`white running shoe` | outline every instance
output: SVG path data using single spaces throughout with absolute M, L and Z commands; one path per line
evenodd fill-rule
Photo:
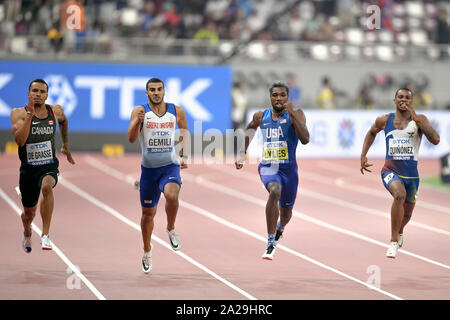
M 30 253 L 32 250 L 32 241 L 31 236 L 27 237 L 24 235 L 23 234 L 22 244 L 23 248 L 26 253 Z
M 398 244 L 399 248 L 401 248 L 403 244 L 404 238 L 403 239 L 403 234 L 399 234 L 398 239 Z
M 171 245 L 173 250 L 177 251 L 181 249 L 181 241 L 178 235 L 175 231 L 175 229 L 170 230 L 172 231 L 167 230 L 170 242 Z
M 276 247 L 273 245 L 269 245 L 262 256 L 262 259 L 269 260 L 273 260 L 275 251 L 276 251 Z
M 397 249 L 398 251 L 399 246 L 398 242 L 391 242 L 389 247 L 386 253 L 386 257 L 391 258 L 395 258 L 397 254 Z
M 153 246 L 151 243 L 151 248 L 149 252 L 145 252 L 142 258 L 142 269 L 144 273 L 148 273 L 151 271 L 152 267 L 152 256 Z
M 52 250 L 52 243 L 48 235 L 43 235 L 41 238 L 41 242 L 42 250 Z

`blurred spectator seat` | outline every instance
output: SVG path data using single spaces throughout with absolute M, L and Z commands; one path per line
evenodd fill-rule
M 406 14 L 406 9 L 404 3 L 398 3 L 394 2 L 392 6 L 392 12 L 394 16 L 400 17 L 404 17 Z
M 410 37 L 412 45 L 423 46 L 428 44 L 428 37 L 425 31 L 418 29 L 414 30 L 411 30 L 410 33 Z
M 362 30 L 358 28 L 348 28 L 346 31 L 346 39 L 349 44 L 358 45 L 362 45 L 364 42 L 364 35 Z
M 400 32 L 396 34 L 396 42 L 399 44 L 404 45 L 408 45 L 410 42 L 409 34 L 405 32 Z
M 323 44 L 316 44 L 311 47 L 311 55 L 314 59 L 321 60 L 329 60 L 330 56 L 329 55 L 329 51 L 327 46 Z
M 121 24 L 124 26 L 131 27 L 137 25 L 138 21 L 138 13 L 136 9 L 132 8 L 123 8 L 121 11 Z
M 390 62 L 394 60 L 394 55 L 392 47 L 390 46 L 378 45 L 380 46 L 376 46 L 375 53 L 376 51 L 376 55 L 379 60 L 384 61 Z
M 407 13 L 410 17 L 421 18 L 424 16 L 424 7 L 422 2 L 420 1 L 405 1 L 406 11 Z
M 16 37 L 12 38 L 10 46 L 11 53 L 18 54 L 26 54 L 28 50 L 27 45 L 27 38 L 25 37 Z
M 394 37 L 391 31 L 387 29 L 382 29 L 378 31 L 378 36 L 380 43 L 385 43 L 383 44 L 390 43 L 394 42 Z

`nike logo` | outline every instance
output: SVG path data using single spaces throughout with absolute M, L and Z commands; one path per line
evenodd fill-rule
M 41 123 L 39 122 L 35 122 L 33 121 L 32 123 L 33 125 Z

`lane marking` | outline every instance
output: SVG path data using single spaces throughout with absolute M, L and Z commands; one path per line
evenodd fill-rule
M 109 206 L 94 197 L 80 188 L 73 184 L 63 177 L 60 176 L 59 180 L 62 185 L 81 197 L 95 205 L 134 229 L 141 232 L 140 226 Z M 187 261 L 210 275 L 217 280 L 218 280 L 247 298 L 251 300 L 257 300 L 256 298 L 227 280 L 223 278 L 208 268 L 182 252 L 178 251 L 173 251 L 170 245 L 155 235 L 152 235 L 152 239 L 163 246 L 168 249 L 172 252 L 178 255 Z M 117 175 L 119 171 L 115 171 L 116 176 L 112 173 L 110 174 L 114 177 L 119 178 Z M 123 177 L 127 183 L 132 182 Z M 111 169 L 106 172 L 112 172 L 112 167 Z M 134 186 L 134 179 L 132 183 Z
M 107 300 L 100 292 L 78 269 L 67 257 L 58 247 L 52 240 L 53 246 L 53 250 L 61 259 L 84 283 L 99 300 Z M 8 204 L 20 217 L 22 213 L 22 211 L 12 199 L 0 188 L 0 195 Z M 33 223 L 31 226 L 33 231 L 37 233 L 39 237 L 42 233 L 41 229 Z
M 390 215 L 382 211 L 365 207 L 354 203 L 350 202 L 331 196 L 313 191 L 306 188 L 302 186 L 301 190 L 296 191 L 298 195 L 307 196 L 313 198 L 317 200 L 329 202 L 333 205 L 339 205 L 350 209 L 355 210 L 355 213 L 365 213 L 373 215 L 382 217 L 390 220 Z M 211 169 L 222 172 L 235 177 L 248 180 L 256 183 L 260 182 L 259 178 L 255 175 L 251 173 L 247 172 L 241 172 L 238 174 L 235 172 L 231 172 L 222 168 L 216 167 L 211 167 Z M 435 227 L 415 221 L 410 221 L 407 226 L 413 226 L 430 231 L 448 236 L 450 236 L 450 231 Z M 319 182 L 327 184 L 333 184 L 319 179 L 314 182 Z M 311 177 L 311 172 L 306 174 Z M 317 174 L 313 174 L 314 176 Z
M 292 210 L 293 216 L 297 217 L 323 227 L 342 233 L 380 246 L 388 248 L 389 244 L 384 243 L 366 236 L 357 233 L 328 223 L 298 211 Z M 243 200 L 256 204 L 265 208 L 266 201 L 248 194 L 226 187 L 204 179 L 204 178 L 198 176 L 190 178 L 196 182 L 201 185 Z M 450 269 L 450 266 L 445 264 L 399 248 L 399 251 L 405 254 L 429 263 L 442 267 L 446 269 Z M 189 178 L 189 177 L 184 174 L 185 178 Z M 213 168 L 220 171 L 222 169 Z
M 334 173 L 339 172 L 352 175 L 352 177 L 356 177 L 358 172 L 360 174 L 359 169 L 356 173 L 354 169 L 347 166 L 334 163 L 330 161 L 319 161 L 318 166 L 329 171 L 333 171 Z M 446 207 L 422 200 L 421 201 L 419 197 L 419 201 L 415 205 L 417 206 L 447 214 L 450 214 L 450 208 Z M 369 188 L 357 185 L 352 184 L 347 182 L 340 181 L 340 187 L 344 187 L 349 189 L 363 193 L 367 193 L 367 191 L 374 191 Z M 372 175 L 365 174 L 366 179 L 368 178 L 373 181 L 380 182 L 379 178 Z M 380 193 L 382 192 L 378 192 L 373 195 L 379 196 L 386 197 Z M 331 178 L 326 176 L 326 179 L 333 179 Z M 437 189 L 434 191 L 442 191 Z M 420 187 L 419 188 L 419 194 L 420 192 Z
M 349 275 L 339 270 L 329 266 L 289 248 L 283 245 L 278 244 L 276 249 L 280 249 L 327 270 L 337 274 L 350 280 L 358 283 L 385 295 L 397 300 L 403 300 L 403 298 L 390 293 L 370 284 Z M 251 231 L 243 227 L 239 226 L 208 211 L 185 201 L 179 200 L 179 205 L 204 216 L 230 228 L 245 234 L 263 242 L 266 243 L 267 239 L 266 238 Z M 100 161 L 89 156 L 85 156 L 85 161 L 90 165 L 111 176 L 128 183 L 134 185 L 134 179 L 130 175 L 126 175 Z M 185 172 L 182 176 L 186 176 Z M 133 183 L 130 183 L 132 179 Z

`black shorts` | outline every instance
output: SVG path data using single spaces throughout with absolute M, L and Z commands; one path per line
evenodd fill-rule
M 58 181 L 58 176 L 59 172 L 57 163 L 47 165 L 32 167 L 33 166 L 25 165 L 21 166 L 20 171 L 20 175 L 19 184 L 22 200 L 23 206 L 28 208 L 33 207 L 37 204 L 39 199 L 41 188 L 43 178 L 47 175 L 50 175 L 56 180 L 55 187 Z

